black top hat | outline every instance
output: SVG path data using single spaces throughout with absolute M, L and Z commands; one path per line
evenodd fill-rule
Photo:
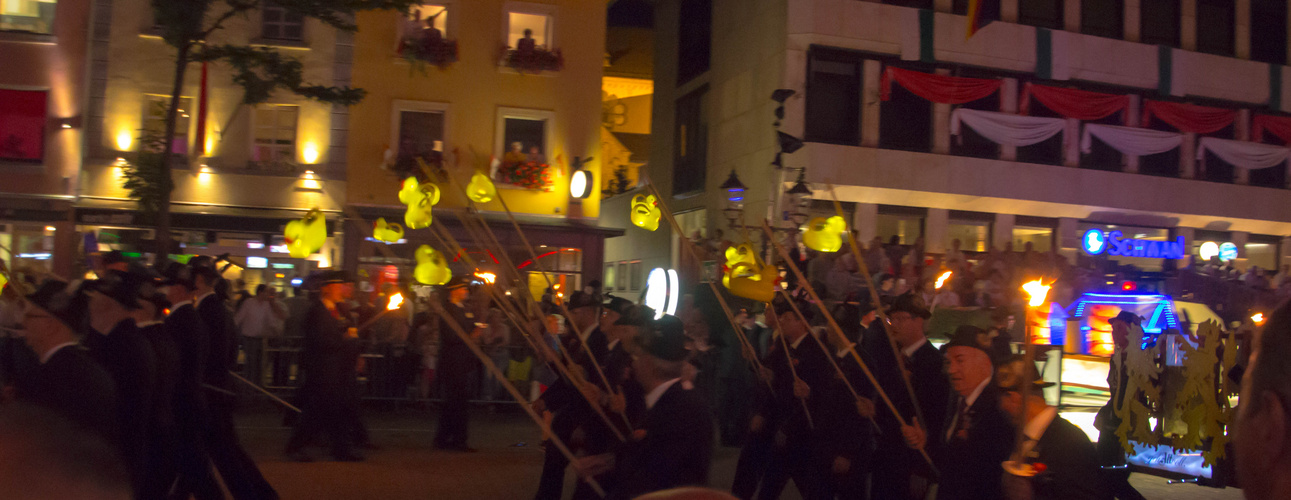
M 1129 311 L 1122 310 L 1114 317 L 1109 320 L 1109 324 L 1112 321 L 1123 321 L 1129 324 L 1141 325 L 1143 318 Z
M 614 322 L 615 325 L 622 325 L 644 327 L 648 327 L 652 326 L 656 312 L 650 307 L 642 305 L 630 305 L 629 309 L 621 314 L 620 318 Z
M 671 315 L 666 315 L 654 322 L 654 329 L 637 337 L 642 347 L 650 356 L 667 361 L 683 361 L 690 355 L 686 347 L 687 338 L 684 333 L 684 326 L 680 319 Z
M 191 290 L 196 288 L 192 269 L 188 266 L 178 262 L 170 261 L 162 267 L 160 273 L 162 277 L 160 284 L 164 286 L 182 285 Z
M 31 304 L 50 313 L 54 317 L 75 331 L 80 330 L 80 324 L 85 318 L 88 304 L 84 296 L 77 287 L 73 287 L 62 281 L 50 279 L 45 281 L 39 285 L 35 292 L 26 295 L 26 300 Z
M 635 306 L 630 300 L 612 295 L 607 295 L 609 300 L 604 304 L 604 308 L 622 315 L 626 315 Z
M 973 325 L 964 324 L 959 326 L 951 336 L 949 341 L 945 346 L 946 349 L 957 346 L 964 347 L 969 347 L 981 350 L 990 356 L 991 352 L 985 347 L 978 343 L 978 335 L 986 333 L 983 329 Z
M 151 303 L 155 309 L 154 316 L 161 316 L 165 310 L 171 307 L 171 304 L 165 294 L 158 292 L 150 295 L 141 297 L 140 301 L 145 301 Z
M 815 314 L 815 307 L 805 301 L 796 299 L 787 299 L 783 294 L 775 296 L 771 304 L 771 308 L 777 316 L 789 315 L 790 316 L 796 316 L 793 305 L 797 304 L 797 310 L 801 312 L 803 317 L 807 322 L 811 322 L 814 318 Z
M 895 299 L 892 305 L 887 312 L 889 316 L 897 312 L 905 312 L 911 315 L 926 319 L 930 318 L 931 314 L 923 303 L 923 299 L 911 292 L 906 292 Z
M 598 299 L 591 294 L 586 293 L 580 290 L 572 293 L 567 303 L 567 308 L 571 311 L 584 307 L 596 307 L 601 305 Z
M 1029 383 L 1031 389 L 1041 389 L 1053 386 L 1053 383 L 1044 381 L 1034 363 L 1027 363 L 1024 355 L 1014 354 L 996 367 L 995 384 L 1001 389 L 1007 391 L 1020 391 Z
M 453 275 L 443 286 L 444 288 L 449 290 L 464 287 L 470 285 L 473 281 L 471 277 L 458 275 Z
M 137 273 L 130 273 L 111 270 L 99 279 L 85 284 L 88 290 L 104 295 L 116 301 L 126 308 L 131 310 L 140 308 L 140 297 L 150 296 L 156 292 L 156 286 L 151 277 Z

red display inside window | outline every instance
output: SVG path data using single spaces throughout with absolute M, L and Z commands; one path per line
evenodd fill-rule
M 44 137 L 47 106 L 47 93 L 43 91 L 28 91 L 0 89 L 0 160 L 31 161 L 40 162 L 43 157 Z

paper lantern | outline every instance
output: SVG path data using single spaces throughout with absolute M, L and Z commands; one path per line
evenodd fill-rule
M 650 231 L 654 231 L 658 229 L 661 213 L 657 199 L 652 195 L 638 194 L 632 198 L 631 214 L 630 217 L 633 224 L 637 226 Z
M 769 302 L 773 300 L 775 293 L 775 286 L 780 274 L 775 266 L 758 266 L 741 262 L 732 268 L 730 272 L 724 280 L 727 287 L 733 295 L 761 302 Z
M 846 224 L 843 218 L 838 216 L 818 217 L 810 220 L 803 235 L 803 243 L 809 248 L 823 252 L 836 252 L 841 249 L 843 241 L 842 235 L 846 230 Z
M 490 178 L 482 172 L 475 172 L 466 188 L 468 198 L 475 203 L 487 203 L 497 197 L 496 187 Z
M 284 233 L 284 240 L 291 256 L 295 258 L 305 258 L 321 249 L 326 240 L 326 219 L 320 210 L 316 208 L 309 211 L 302 219 L 290 221 L 286 226 Z
M 403 181 L 399 196 L 399 201 L 409 207 L 405 215 L 405 226 L 410 229 L 418 229 L 427 227 L 433 223 L 431 209 L 440 200 L 440 192 L 438 187 L 431 183 L 419 183 L 415 177 L 409 177 Z
M 415 251 L 416 266 L 414 270 L 414 277 L 420 283 L 426 285 L 443 285 L 451 279 L 452 273 L 443 254 L 428 245 L 422 245 Z
M 374 225 L 373 234 L 374 239 L 388 243 L 395 243 L 404 238 L 405 231 L 403 227 L 396 223 L 387 223 L 384 218 L 379 218 Z

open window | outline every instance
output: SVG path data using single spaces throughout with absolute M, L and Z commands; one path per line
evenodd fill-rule
M 254 144 L 252 159 L 254 165 L 260 167 L 282 167 L 294 165 L 296 161 L 296 143 L 299 106 L 293 105 L 262 104 L 255 109 L 254 128 Z
M 520 2 L 507 2 L 505 6 L 504 19 L 504 37 L 505 50 L 502 63 L 520 72 L 538 73 L 545 71 L 557 71 L 563 68 L 563 58 L 555 43 L 555 6 Z
M 304 27 L 305 20 L 303 15 L 298 12 L 290 11 L 284 7 L 273 3 L 265 3 L 261 10 L 261 38 L 265 40 L 278 41 L 292 41 L 296 42 L 303 41 Z
M 393 144 L 395 145 L 396 157 L 393 169 L 403 177 L 419 172 L 420 168 L 417 158 L 432 166 L 442 165 L 444 146 L 446 142 L 447 105 L 439 103 L 397 100 L 394 104 L 392 120 Z
M 495 145 L 495 155 L 499 160 L 492 173 L 495 181 L 499 184 L 527 189 L 544 190 L 552 190 L 552 178 L 554 174 L 549 160 L 554 113 L 547 111 L 512 108 L 500 108 L 498 112 Z

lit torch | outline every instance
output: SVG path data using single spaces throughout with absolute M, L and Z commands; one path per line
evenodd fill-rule
M 398 309 L 402 307 L 404 299 L 401 293 L 396 293 L 389 297 L 389 301 L 387 307 L 387 311 L 393 311 Z
M 935 282 L 935 289 L 941 289 L 946 281 L 952 276 L 952 271 L 946 271 L 937 278 Z
M 1039 280 L 1035 280 L 1024 284 L 1021 289 L 1029 295 L 1029 306 L 1034 307 L 1038 307 L 1044 304 L 1051 286 L 1045 285 Z
M 1263 313 L 1257 313 L 1250 317 L 1255 325 L 1261 325 L 1265 322 L 1265 317 Z
M 495 283 L 496 278 L 496 274 L 489 272 L 476 272 L 475 277 L 479 279 L 485 283 L 491 285 Z

